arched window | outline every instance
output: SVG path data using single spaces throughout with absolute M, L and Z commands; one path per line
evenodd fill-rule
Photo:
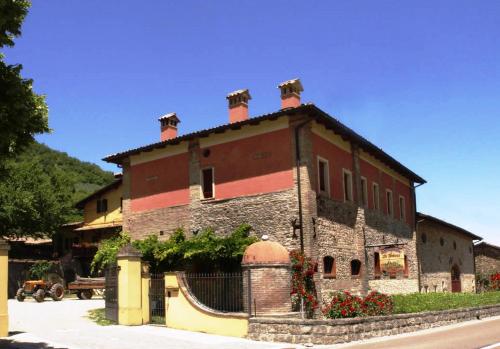
M 375 252 L 374 255 L 374 273 L 375 279 L 379 279 L 381 276 L 380 256 L 379 252 Z
M 336 276 L 336 269 L 335 260 L 333 257 L 329 256 L 325 256 L 323 259 L 323 269 L 324 277 L 328 278 L 332 278 Z
M 359 276 L 361 272 L 361 262 L 358 260 L 356 259 L 351 261 L 351 276 Z

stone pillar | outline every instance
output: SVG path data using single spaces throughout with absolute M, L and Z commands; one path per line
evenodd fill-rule
M 8 291 L 8 252 L 10 247 L 4 240 L 0 238 L 0 337 L 4 337 L 8 335 L 9 324 L 8 323 L 8 307 L 7 303 Z
M 142 264 L 141 278 L 142 282 L 142 321 L 144 325 L 150 323 L 150 313 L 149 294 L 151 275 L 150 277 L 149 267 L 148 263 L 144 262 Z
M 118 305 L 119 309 L 118 314 L 118 323 L 122 325 L 142 325 L 142 299 L 141 260 L 142 254 L 131 245 L 129 243 L 119 251 L 117 258 L 117 262 L 120 269 L 118 276 Z

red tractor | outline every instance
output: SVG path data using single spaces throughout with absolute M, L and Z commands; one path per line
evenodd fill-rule
M 64 296 L 64 287 L 59 283 L 55 283 L 49 282 L 42 280 L 31 280 L 24 282 L 23 287 L 19 288 L 16 294 L 16 298 L 19 302 L 23 302 L 27 296 L 31 296 L 38 302 L 43 302 L 46 297 L 51 297 L 55 301 L 61 301 Z

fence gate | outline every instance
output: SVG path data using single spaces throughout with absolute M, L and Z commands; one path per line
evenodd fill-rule
M 150 324 L 158 324 L 165 325 L 166 321 L 165 316 L 165 281 L 163 273 L 156 274 L 152 273 L 150 280 L 149 294 L 150 314 Z
M 118 323 L 118 275 L 119 267 L 115 265 L 108 267 L 105 271 L 105 315 L 107 319 Z

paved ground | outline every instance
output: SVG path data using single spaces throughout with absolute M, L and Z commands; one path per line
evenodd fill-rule
M 103 300 L 64 300 L 60 302 L 47 301 L 39 304 L 27 299 L 23 304 L 9 299 L 9 308 L 11 337 L 0 339 L 0 349 L 153 349 L 159 348 L 186 349 L 190 348 L 225 349 L 261 348 L 266 349 L 305 348 L 300 345 L 255 342 L 242 339 L 175 330 L 156 326 L 139 326 L 135 327 L 115 326 L 99 326 L 86 318 L 87 310 L 104 307 Z M 410 348 L 421 349 L 450 348 L 454 349 L 469 348 L 500 348 L 500 317 L 481 320 L 391 337 L 377 338 L 362 342 L 332 346 L 315 346 L 323 348 L 360 349 L 375 349 Z
M 105 303 L 101 300 L 64 300 L 60 302 L 47 301 L 43 303 L 37 303 L 28 299 L 22 303 L 13 300 L 9 300 L 10 331 L 14 333 L 8 338 L 0 339 L 0 349 L 7 349 L 136 349 L 177 348 L 181 349 L 202 348 L 212 349 L 282 348 L 291 347 L 286 345 L 256 342 L 242 339 L 204 334 L 177 330 L 154 326 L 139 326 L 135 327 L 115 326 L 99 326 L 85 317 L 89 309 L 103 308 Z

